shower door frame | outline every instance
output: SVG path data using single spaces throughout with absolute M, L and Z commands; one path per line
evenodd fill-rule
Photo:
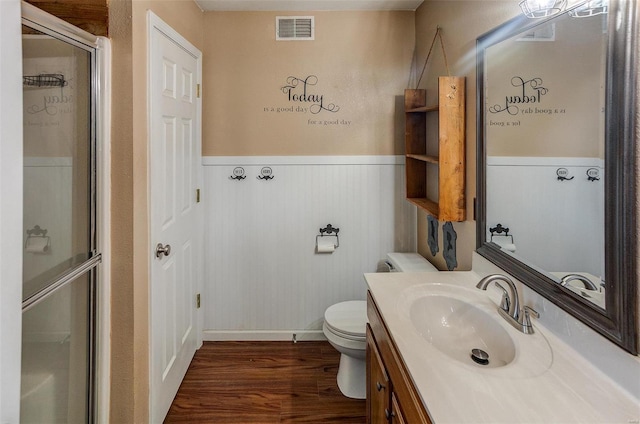
M 79 276 L 89 274 L 90 284 L 90 345 L 87 355 L 89 359 L 89 397 L 88 402 L 90 422 L 108 422 L 109 406 L 109 377 L 110 289 L 109 268 L 110 188 L 108 174 L 110 167 L 109 155 L 110 121 L 110 44 L 108 39 L 90 34 L 23 1 L 22 6 L 22 24 L 89 52 L 91 68 L 90 83 L 90 182 L 90 252 L 88 260 L 62 274 L 44 289 L 24 300 L 22 304 L 22 313 L 34 306 L 62 287 L 76 280 Z

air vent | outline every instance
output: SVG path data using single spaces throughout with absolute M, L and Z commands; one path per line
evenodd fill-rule
M 280 16 L 276 18 L 276 40 L 314 40 L 314 16 Z
M 547 25 L 540 28 L 533 29 L 521 35 L 516 41 L 555 41 L 555 22 Z

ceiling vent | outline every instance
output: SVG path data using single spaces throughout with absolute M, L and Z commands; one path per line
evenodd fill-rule
M 547 25 L 540 28 L 531 29 L 530 31 L 523 34 L 516 41 L 555 41 L 555 22 Z
M 276 19 L 276 40 L 314 40 L 314 16 L 278 16 Z

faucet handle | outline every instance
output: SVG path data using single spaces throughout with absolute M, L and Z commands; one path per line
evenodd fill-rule
M 539 319 L 540 314 L 535 310 L 530 307 L 525 305 L 522 310 L 522 320 L 521 324 L 522 332 L 526 334 L 533 334 L 534 330 L 531 323 L 530 314 Z
M 495 285 L 502 290 L 502 296 L 500 306 L 500 308 L 506 312 L 508 312 L 510 308 L 511 302 L 509 295 L 507 291 L 502 285 L 495 281 Z
M 530 307 L 525 305 L 523 309 L 526 317 L 528 317 L 531 315 L 532 315 L 536 318 L 540 318 L 540 314 L 537 311 Z

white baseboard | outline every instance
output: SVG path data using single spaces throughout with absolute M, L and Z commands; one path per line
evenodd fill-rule
M 203 330 L 203 341 L 297 341 L 308 341 L 327 340 L 322 330 L 303 330 L 299 331 L 285 330 L 281 331 L 273 330 L 247 331 L 231 331 L 209 330 Z

